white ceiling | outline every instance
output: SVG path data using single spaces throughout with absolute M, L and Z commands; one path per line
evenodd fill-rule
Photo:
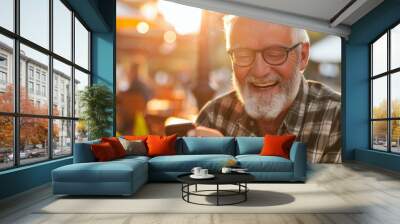
M 233 14 L 283 24 L 320 32 L 346 37 L 351 33 L 351 26 L 363 16 L 384 1 L 382 0 L 168 0 L 170 1 L 186 5 L 229 14 Z

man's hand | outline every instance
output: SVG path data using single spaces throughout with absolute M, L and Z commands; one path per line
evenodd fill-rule
M 222 137 L 224 136 L 221 132 L 216 129 L 209 128 L 202 126 L 198 126 L 194 129 L 190 130 L 187 132 L 187 136 L 196 137 Z

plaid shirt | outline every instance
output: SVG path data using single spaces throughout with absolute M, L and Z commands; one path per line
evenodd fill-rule
M 289 133 L 297 135 L 297 141 L 301 141 L 307 145 L 307 156 L 308 162 L 315 163 L 323 162 L 334 163 L 341 163 L 341 101 L 340 94 L 334 91 L 328 87 L 318 82 L 307 80 L 303 78 L 297 95 L 292 105 L 278 130 L 278 135 Z M 258 126 L 255 119 L 252 118 L 246 113 L 243 104 L 238 100 L 235 90 L 208 102 L 201 110 L 195 124 L 207 127 L 217 129 L 226 136 L 264 136 L 265 134 Z

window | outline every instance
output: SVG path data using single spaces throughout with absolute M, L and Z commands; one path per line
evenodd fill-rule
M 29 81 L 28 84 L 28 92 L 29 94 L 33 94 L 34 92 L 34 85 L 32 81 Z
M 75 127 L 79 118 L 79 113 L 74 114 L 76 101 L 79 97 L 75 96 L 79 91 L 74 87 L 88 86 L 91 74 L 90 67 L 90 32 L 87 27 L 77 16 L 66 1 L 58 0 L 0 0 L 0 26 L 5 29 L 0 29 L 0 121 L 1 126 L 0 135 L 0 170 L 8 169 L 61 157 L 72 155 L 73 147 L 78 132 L 81 139 L 87 139 L 86 135 L 85 126 Z M 2 90 L 1 84 L 6 82 L 7 88 Z M 19 87 L 15 89 L 15 78 L 17 78 Z M 19 7 L 15 8 L 14 2 L 19 3 Z M 14 89 L 18 90 L 20 94 L 15 94 Z M 18 64 L 13 58 L 19 58 Z M 14 9 L 20 10 L 14 14 Z M 14 133 L 15 128 L 20 131 Z M 20 22 L 14 24 L 14 20 Z M 20 96 L 14 99 L 14 95 Z
M 71 21 L 72 17 L 72 12 L 59 0 L 53 0 L 53 5 L 54 9 L 53 14 L 53 30 L 54 52 L 59 55 L 71 61 L 72 35 L 72 25 Z
M 71 120 L 62 120 L 56 119 L 58 120 L 53 120 L 53 142 L 54 148 L 53 153 L 53 157 L 58 157 L 71 154 L 72 146 L 72 124 Z
M 7 56 L 2 54 L 0 54 L 0 68 L 7 68 Z
M 30 80 L 33 80 L 34 78 L 34 73 L 33 68 L 34 67 L 30 66 L 29 67 L 28 75 Z
M 0 84 L 5 85 L 7 84 L 7 74 L 5 72 L 1 71 L 0 72 Z
M 54 59 L 53 62 L 54 67 L 53 72 L 53 89 L 54 93 L 53 97 L 53 106 L 57 106 L 55 105 L 54 104 L 58 104 L 59 102 L 58 100 L 60 96 L 61 103 L 60 106 L 64 105 L 64 100 L 65 102 L 64 96 L 69 96 L 73 95 L 70 89 L 65 89 L 65 84 L 67 83 L 72 84 L 72 70 L 71 66 L 65 64 L 59 61 Z M 65 116 L 72 117 L 72 108 L 68 107 L 64 114 L 63 112 L 61 116 Z M 58 108 L 54 110 L 53 109 L 53 114 L 59 114 L 60 112 Z M 73 98 L 69 97 L 68 101 L 71 101 L 67 103 L 72 105 L 72 99 Z
M 0 85 L 0 113 L 5 112 L 12 113 L 14 110 L 14 85 L 13 80 L 14 72 L 12 68 L 12 64 L 13 62 L 12 58 L 14 57 L 13 50 L 14 52 L 14 40 L 0 33 L 0 56 L 2 59 L 0 59 L 1 66 L 0 67 L 0 73 L 3 74 L 3 80 L 5 79 L 4 76 L 7 77 L 7 83 L 3 85 Z M 0 20 L 5 16 L 1 14 L 3 11 L 1 7 L 4 2 L 0 1 Z M 7 62 L 3 60 L 7 58 Z M 1 159 L 0 162 L 1 165 Z
M 84 90 L 87 85 L 88 87 L 89 83 L 89 75 L 83 72 L 76 70 L 75 73 L 75 113 L 75 117 L 79 117 L 81 112 L 81 108 L 79 106 L 80 98 L 79 100 L 80 94 L 80 92 Z
M 36 95 L 38 95 L 39 97 L 40 93 L 40 84 L 36 84 Z
M 14 140 L 14 135 L 13 128 L 14 130 L 13 117 L 11 116 L 6 116 L 0 115 L 0 123 L 1 125 L 0 134 L 2 137 L 0 141 L 0 170 L 10 168 L 14 166 L 14 143 L 13 138 Z
M 42 85 L 42 96 L 46 97 L 46 86 Z
M 28 0 L 20 0 L 20 34 L 24 37 L 41 46 L 47 49 L 49 48 L 49 13 L 44 13 L 49 11 L 49 0 L 34 0 L 36 1 Z
M 7 70 L 8 66 L 7 65 L 8 61 L 7 60 L 7 56 L 4 54 L 0 53 L 0 91 L 4 92 L 6 91 L 7 81 Z
M 11 31 L 14 31 L 14 19 L 13 21 L 14 13 L 14 0 L 1 0 L 0 3 L 0 26 Z
M 371 149 L 395 153 L 400 153 L 400 89 L 397 87 L 400 86 L 400 24 L 399 24 L 382 35 L 370 45 L 371 59 L 371 74 L 370 78 L 371 86 Z
M 87 30 L 77 18 L 75 18 L 75 62 L 82 67 L 86 69 L 89 69 L 89 33 Z
M 40 70 L 38 69 L 36 69 L 36 80 L 39 81 L 40 81 Z

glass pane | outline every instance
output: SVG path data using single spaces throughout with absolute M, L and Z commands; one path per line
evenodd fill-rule
M 394 69 L 400 67 L 400 24 L 391 30 L 391 69 Z
M 391 75 L 391 116 L 400 118 L 400 76 L 400 72 L 398 72 L 396 73 Z
M 400 153 L 400 120 L 394 120 L 392 121 L 391 122 L 391 143 L 391 152 L 393 152 Z
M 71 42 L 72 34 L 72 23 L 71 25 L 72 12 L 59 0 L 53 0 L 53 18 L 54 16 L 53 25 L 53 51 L 71 61 L 71 50 L 72 46 Z
M 21 43 L 20 76 L 21 87 L 20 92 L 20 107 L 21 113 L 30 114 L 36 114 L 47 115 L 48 113 L 49 96 L 48 89 L 48 64 L 49 58 L 48 56 L 37 51 L 22 44 Z
M 49 0 L 34 0 L 36 1 L 28 0 L 20 0 L 20 32 L 22 36 L 31 41 L 43 47 L 48 49 L 49 43 Z
M 86 29 L 80 22 L 76 17 L 75 19 L 75 63 L 86 69 L 89 69 L 89 33 Z
M 37 162 L 43 160 L 49 159 L 48 146 L 48 119 L 39 118 L 21 117 L 20 120 L 20 164 L 25 164 Z
M 373 121 L 372 124 L 372 129 L 373 135 L 372 133 L 373 145 L 373 149 L 384 151 L 387 151 L 387 121 Z
M 88 139 L 88 132 L 86 122 L 83 120 L 78 120 L 80 121 L 75 121 L 75 143 L 87 141 Z
M 81 113 L 81 107 L 79 106 L 80 102 L 80 93 L 84 90 L 86 86 L 89 86 L 89 75 L 80 71 L 80 70 L 75 69 L 75 117 L 79 117 Z
M 53 136 L 52 134 L 53 140 L 53 157 L 58 157 L 72 154 L 72 121 L 70 120 L 53 120 Z
M 372 88 L 373 94 L 373 114 L 372 118 L 386 118 L 387 116 L 387 77 L 386 76 L 376 79 L 374 79 L 372 84 L 373 90 Z
M 13 7 L 14 1 L 12 0 L 1 0 L 0 3 L 0 26 L 7 29 L 11 31 L 14 31 L 14 24 L 13 20 L 14 14 L 14 5 Z
M 66 117 L 72 117 L 72 83 L 71 66 L 65 64 L 59 61 L 54 59 L 53 62 L 53 92 L 52 90 L 53 98 L 53 115 L 61 116 Z
M 0 93 L 0 111 L 5 112 L 13 112 L 14 102 L 14 88 L 13 57 L 13 40 L 2 35 L 0 35 Z
M 385 34 L 374 43 L 373 44 L 372 48 L 373 48 L 372 56 L 373 76 L 387 71 L 387 34 Z
M 14 163 L 13 144 L 13 118 L 9 116 L 0 116 L 0 166 L 0 170 L 3 169 L 7 168 L 12 167 Z

